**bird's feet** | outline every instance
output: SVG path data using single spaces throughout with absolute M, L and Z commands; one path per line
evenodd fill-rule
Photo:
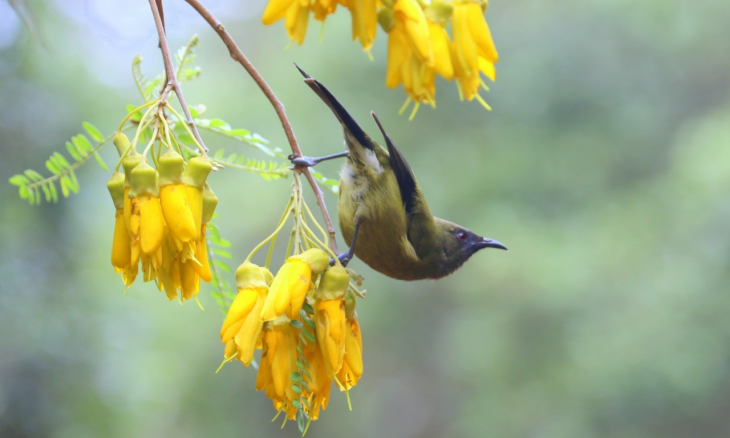
M 343 267 L 346 267 L 350 260 L 352 259 L 353 255 L 350 251 L 348 251 L 343 253 L 339 254 L 337 258 Z M 335 261 L 334 259 L 330 259 L 330 266 L 331 266 L 335 265 Z
M 294 166 L 295 167 L 312 167 L 316 165 L 320 161 L 318 158 L 305 156 L 297 156 L 292 154 L 287 157 Z

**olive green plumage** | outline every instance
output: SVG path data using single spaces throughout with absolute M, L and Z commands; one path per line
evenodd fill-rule
M 351 242 L 357 223 L 359 227 L 354 254 L 372 268 L 390 277 L 404 280 L 435 279 L 448 275 L 456 270 L 478 250 L 488 247 L 507 249 L 500 242 L 478 236 L 467 229 L 451 222 L 433 216 L 411 169 L 400 151 L 385 132 L 375 114 L 371 113 L 385 139 L 387 150 L 372 140 L 325 87 L 300 69 L 308 85 L 331 109 L 343 126 L 346 147 L 350 153 L 341 173 L 338 213 L 341 232 L 346 241 Z

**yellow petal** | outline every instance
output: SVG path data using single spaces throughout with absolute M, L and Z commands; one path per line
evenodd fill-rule
M 243 320 L 251 313 L 259 297 L 258 291 L 254 288 L 245 288 L 247 289 L 240 290 L 229 308 L 228 312 L 221 329 L 221 338 L 223 343 L 227 342 L 235 335 L 238 330 L 229 330 L 234 324 L 239 323 L 243 324 Z
M 115 226 L 112 247 L 111 263 L 114 267 L 122 269 L 130 265 L 131 259 L 131 244 L 124 222 L 124 216 L 123 209 L 117 209 L 115 217 Z
M 195 228 L 195 235 L 193 240 L 200 240 L 200 232 L 202 224 L 203 198 L 203 189 L 193 186 L 185 185 L 185 192 L 194 222 Z
M 261 317 L 263 321 L 269 321 L 277 318 L 286 312 L 293 313 L 296 311 L 296 318 L 297 318 L 307 292 L 308 292 L 311 284 L 311 270 L 307 264 L 301 260 L 292 258 L 284 264 L 275 277 L 262 310 Z
M 182 242 L 187 242 L 195 238 L 196 234 L 195 223 L 185 192 L 185 186 L 182 184 L 168 184 L 160 188 L 160 200 L 163 214 L 165 221 L 171 232 Z
M 263 306 L 265 296 L 260 294 L 253 309 L 246 317 L 240 329 L 234 339 L 239 352 L 239 359 L 245 366 L 249 366 L 253 359 L 255 349 L 256 349 L 264 322 L 260 320 L 258 316 Z
M 327 371 L 328 377 L 332 377 L 339 371 L 342 366 L 345 347 L 345 321 L 344 300 L 341 298 L 330 300 L 317 300 L 315 303 L 315 319 L 317 340 L 322 352 Z
M 400 26 L 397 24 L 389 34 L 388 41 L 388 54 L 386 80 L 386 86 L 390 88 L 394 88 L 403 81 L 402 74 L 402 66 L 410 57 L 411 48 L 408 44 L 404 33 Z
M 472 37 L 469 27 L 469 8 L 463 4 L 454 4 L 452 23 L 455 59 L 452 60 L 454 64 L 459 64 L 458 70 L 463 72 L 464 75 L 472 75 L 478 69 L 477 46 Z M 453 67 L 457 70 L 456 66 Z
M 206 231 L 206 225 L 203 224 L 201 232 L 201 236 L 200 240 L 196 242 L 195 257 L 200 264 L 193 264 L 194 268 L 202 281 L 209 283 L 212 279 L 212 275 L 208 261 Z
M 433 65 L 433 54 L 431 49 L 428 26 L 425 15 L 422 8 L 416 0 L 398 0 L 393 8 L 395 17 L 399 21 L 405 24 L 405 30 L 407 34 L 415 55 L 423 62 L 429 65 Z
M 264 25 L 270 25 L 284 17 L 287 10 L 291 4 L 293 0 L 270 0 L 267 5 L 263 13 L 262 17 L 262 21 Z
M 468 24 L 472 37 L 476 44 L 483 53 L 485 58 L 493 63 L 498 62 L 498 54 L 485 18 L 481 8 L 477 3 L 470 3 L 465 6 Z
M 434 54 L 434 67 L 435 71 L 447 80 L 452 80 L 454 74 L 449 49 L 450 42 L 448 34 L 444 28 L 437 24 L 429 23 L 429 29 L 432 47 Z
M 180 264 L 180 275 L 182 298 L 186 300 L 193 298 L 199 291 L 199 277 L 192 266 L 195 263 L 191 260 Z
M 287 29 L 289 37 L 301 45 L 305 39 L 308 22 L 309 10 L 307 2 L 298 1 L 294 0 L 286 12 L 285 25 Z
M 142 195 L 138 197 L 140 213 L 140 242 L 142 252 L 146 254 L 154 254 L 160 247 L 162 242 L 164 223 L 159 198 L 148 195 Z

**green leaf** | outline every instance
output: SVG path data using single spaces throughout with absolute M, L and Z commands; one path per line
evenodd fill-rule
M 65 177 L 60 178 L 60 182 L 62 193 L 63 196 L 66 197 L 70 196 L 70 191 L 67 185 L 67 183 L 68 179 Z
M 55 175 L 58 175 L 60 172 L 60 170 L 56 164 L 50 159 L 46 161 L 46 167 L 49 171 Z
M 245 129 L 232 129 L 227 133 L 233 136 L 239 137 L 243 137 L 249 135 L 250 135 L 250 131 L 249 131 Z
M 308 326 L 313 329 L 315 329 L 315 325 L 314 321 L 310 318 L 303 318 L 304 323 Z
M 104 171 L 108 171 L 108 168 L 104 162 L 101 158 L 98 153 L 94 152 L 94 156 L 97 162 Z
M 50 202 L 52 199 L 50 190 L 47 185 L 42 185 L 41 187 L 44 193 L 46 202 Z
M 215 260 L 215 265 L 220 269 L 225 272 L 230 273 L 232 272 L 230 267 L 229 267 L 225 264 L 222 262 L 218 260 Z
M 67 141 L 65 144 L 68 152 L 76 161 L 81 161 L 82 157 L 77 150 L 73 145 L 71 142 Z
M 312 315 L 314 312 L 312 307 L 309 303 L 305 301 L 302 306 L 302 310 L 303 310 L 306 312 L 304 316 L 308 318 L 308 317 L 306 314 Z
M 229 258 L 233 258 L 232 254 L 224 250 L 218 249 L 219 248 L 216 248 L 212 249 L 213 253 L 222 257 Z
M 51 196 L 53 200 L 54 203 L 58 201 L 58 194 L 55 183 L 54 182 L 50 182 L 48 185 L 49 189 L 51 192 Z
M 306 429 L 306 426 L 307 420 L 303 411 L 299 410 L 297 416 L 297 425 L 299 432 L 303 435 Z
M 72 137 L 72 142 L 79 152 L 85 154 L 93 149 L 92 145 L 84 135 L 80 134 Z
M 301 394 L 302 392 L 302 388 L 298 385 L 292 385 L 292 390 L 298 394 Z
M 290 323 L 292 327 L 299 329 L 301 329 L 303 326 L 301 322 L 297 320 L 291 320 Z
M 223 130 L 230 130 L 230 125 L 226 122 L 220 119 L 215 118 L 210 120 L 209 123 L 210 126 L 215 128 L 219 128 Z
M 98 142 L 103 141 L 104 137 L 97 128 L 90 123 L 85 121 L 82 124 L 83 127 L 92 139 Z
M 307 339 L 312 342 L 316 342 L 316 338 L 315 337 L 310 331 L 306 330 L 302 330 L 301 333 L 303 333 L 306 339 Z
M 199 113 L 195 106 L 188 106 L 188 109 L 193 119 L 197 119 L 199 117 Z
M 54 152 L 51 159 L 55 160 L 56 163 L 63 169 L 67 169 L 71 166 L 70 165 L 63 155 L 57 152 Z
M 42 181 L 43 179 L 42 175 L 41 175 L 37 172 L 31 169 L 29 169 L 24 172 L 24 175 L 31 179 L 29 180 L 36 181 Z
M 298 371 L 297 373 L 296 371 L 291 373 L 290 378 L 293 382 L 298 383 L 302 381 L 302 376 Z
M 293 406 L 297 409 L 302 409 L 302 403 L 297 399 L 296 399 L 292 401 Z
M 16 186 L 24 186 L 30 183 L 29 179 L 21 174 L 18 174 L 13 176 L 9 179 L 9 183 Z

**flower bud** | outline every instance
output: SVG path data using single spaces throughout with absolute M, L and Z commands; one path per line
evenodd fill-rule
M 333 266 L 326 270 L 323 275 L 318 287 L 314 293 L 314 298 L 317 300 L 332 300 L 338 298 L 343 298 L 348 287 L 349 283 L 349 275 L 346 269 L 341 266 Z
M 121 157 L 125 155 L 131 146 L 131 144 L 128 138 L 125 134 L 121 132 L 117 132 L 113 140 L 113 142 L 120 156 Z
M 395 24 L 395 20 L 393 10 L 391 5 L 390 7 L 386 7 L 382 8 L 378 11 L 378 21 L 381 26 L 386 33 L 390 33 L 393 28 L 394 28 Z
M 244 261 L 236 270 L 235 273 L 237 288 L 240 290 L 250 287 L 257 287 L 268 288 L 264 272 L 268 272 L 268 269 L 260 267 L 248 261 Z
M 443 27 L 445 27 L 450 19 L 453 11 L 453 6 L 450 0 L 432 0 L 430 4 L 424 10 L 424 14 L 429 22 L 438 24 Z
M 216 207 L 218 203 L 218 198 L 206 182 L 203 189 L 203 202 L 202 223 L 208 223 L 212 218 Z
M 132 198 L 145 194 L 157 197 L 159 196 L 158 181 L 158 172 L 153 168 L 144 160 L 131 170 L 131 188 L 129 193 L 129 197 Z
M 107 186 L 109 192 L 111 196 L 116 209 L 123 209 L 124 205 L 124 187 L 125 179 L 124 174 L 119 172 L 115 172 L 109 180 Z
M 182 183 L 182 177 L 184 166 L 184 160 L 182 156 L 173 149 L 171 148 L 158 159 L 159 180 L 160 186 L 171 184 Z

